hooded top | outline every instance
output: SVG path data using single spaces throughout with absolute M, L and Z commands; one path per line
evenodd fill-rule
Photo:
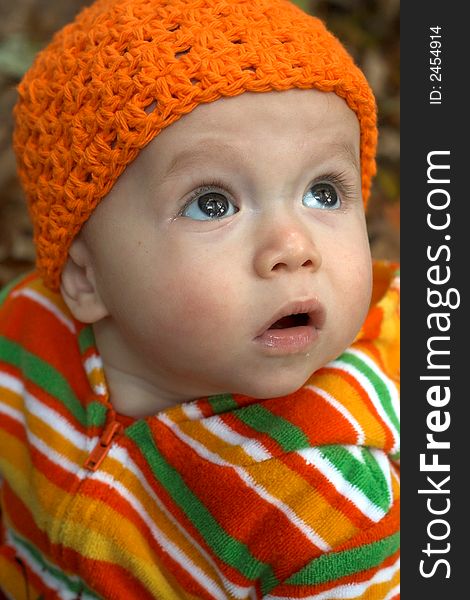
M 92 328 L 74 320 L 59 295 L 47 289 L 35 273 L 11 284 L 0 297 L 0 474 L 1 479 L 0 588 L 14 600 L 51 599 L 248 599 L 389 600 L 398 598 L 399 561 L 398 556 L 399 501 L 398 470 L 398 284 L 392 264 L 374 264 L 374 294 L 369 314 L 353 345 L 332 362 L 313 374 L 303 387 L 289 396 L 263 400 L 228 394 L 201 398 L 140 419 L 117 415 L 111 406 L 100 357 L 94 342 Z

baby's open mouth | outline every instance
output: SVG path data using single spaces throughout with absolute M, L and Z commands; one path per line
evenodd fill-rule
M 254 341 L 261 345 L 261 347 L 271 355 L 281 355 L 305 353 L 317 340 L 325 319 L 325 312 L 322 306 L 316 298 L 311 299 L 288 302 L 275 313 L 260 330 Z
M 270 332 L 274 335 L 287 334 L 296 332 L 306 328 L 318 330 L 323 327 L 325 316 L 325 311 L 317 299 L 313 299 L 302 301 L 296 301 L 290 302 L 276 312 L 264 325 L 258 332 L 257 339 Z
M 291 314 L 283 317 L 274 322 L 268 329 L 282 329 L 298 327 L 304 326 L 309 324 L 310 318 L 307 313 L 300 313 L 296 314 Z

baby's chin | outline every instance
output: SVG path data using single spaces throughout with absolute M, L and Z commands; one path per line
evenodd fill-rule
M 282 397 L 292 394 L 300 389 L 308 380 L 312 373 L 309 373 L 294 377 L 292 376 L 283 377 L 281 373 L 273 373 L 270 378 L 265 379 L 252 382 L 247 382 L 236 393 L 258 399 L 264 399 Z

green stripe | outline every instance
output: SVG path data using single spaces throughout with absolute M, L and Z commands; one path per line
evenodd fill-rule
M 386 385 L 379 375 L 375 372 L 358 357 L 346 352 L 339 357 L 339 360 L 347 363 L 353 366 L 361 372 L 370 382 L 373 386 L 377 394 L 386 413 L 398 432 L 400 431 L 400 423 L 394 410 L 391 397 Z
M 90 348 L 95 346 L 95 340 L 93 330 L 91 324 L 81 330 L 78 336 L 78 342 L 81 354 L 83 355 Z
M 237 410 L 234 414 L 237 418 L 258 432 L 266 433 L 273 439 L 286 451 L 294 451 L 311 446 L 309 440 L 305 433 L 299 428 L 284 418 L 274 414 L 260 404 L 253 404 L 244 408 Z
M 187 485 L 179 474 L 166 460 L 155 445 L 149 426 L 145 421 L 138 421 L 125 430 L 125 434 L 132 439 L 140 449 L 151 469 L 155 477 L 165 488 L 173 500 L 195 526 L 216 555 L 224 562 L 239 571 L 249 580 L 260 579 L 263 593 L 267 592 L 279 583 L 276 578 L 270 566 L 256 559 L 245 544 L 229 535 L 222 527 L 201 501 Z
M 38 551 L 38 549 L 29 542 L 20 537 L 11 530 L 9 531 L 16 543 L 26 551 L 34 561 L 40 565 L 42 571 L 46 571 L 50 575 L 63 584 L 71 591 L 77 594 L 83 594 L 84 592 L 96 599 L 99 600 L 100 597 L 98 596 L 89 588 L 85 584 L 77 575 L 75 580 L 70 578 L 60 570 L 44 559 L 42 553 Z
M 372 503 L 385 511 L 389 509 L 392 501 L 390 497 L 388 485 L 382 471 L 374 458 L 368 449 L 362 448 L 363 463 L 358 460 L 342 446 L 337 445 L 319 447 L 321 453 L 351 485 L 363 492 Z
M 15 286 L 17 286 L 21 281 L 23 279 L 29 276 L 31 274 L 29 273 L 25 274 L 22 274 L 11 281 L 5 286 L 0 290 L 0 306 L 1 306 Z
M 238 405 L 233 398 L 231 394 L 222 394 L 220 395 L 214 395 L 207 398 L 208 401 L 214 413 L 214 414 L 218 414 L 236 409 Z
M 392 555 L 399 549 L 400 539 L 400 534 L 396 533 L 379 541 L 340 552 L 324 554 L 312 561 L 299 571 L 287 579 L 285 583 L 293 585 L 305 585 L 320 584 L 354 574 L 378 566 L 387 558 Z
M 93 402 L 88 405 L 86 411 L 74 393 L 67 380 L 53 367 L 48 363 L 25 349 L 17 343 L 0 335 L 0 359 L 21 370 L 25 377 L 50 395 L 59 400 L 75 418 L 80 424 L 99 426 L 104 424 L 106 416 L 106 407 L 98 402 Z
M 387 511 L 391 508 L 393 501 L 389 484 L 378 462 L 375 457 L 369 449 L 364 447 L 360 450 L 370 474 L 370 478 L 369 482 L 371 486 L 367 492 L 368 497 L 386 511 Z M 387 466 L 389 465 L 389 461 L 387 459 Z

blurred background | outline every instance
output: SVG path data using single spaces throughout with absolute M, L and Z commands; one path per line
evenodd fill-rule
M 368 211 L 368 224 L 372 253 L 375 258 L 398 260 L 399 256 L 399 9 L 399 0 L 293 0 L 304 10 L 321 18 L 346 47 L 365 74 L 377 98 L 379 113 L 378 173 L 375 179 Z M 32 241 L 32 228 L 29 222 L 24 197 L 16 176 L 16 165 L 11 145 L 12 127 L 11 113 L 16 97 L 16 86 L 31 63 L 36 52 L 48 42 L 54 32 L 72 19 L 82 7 L 91 4 L 92 0 L 69 0 L 62 2 L 55 0 L 0 0 L 0 287 L 15 277 L 34 268 L 34 249 Z

